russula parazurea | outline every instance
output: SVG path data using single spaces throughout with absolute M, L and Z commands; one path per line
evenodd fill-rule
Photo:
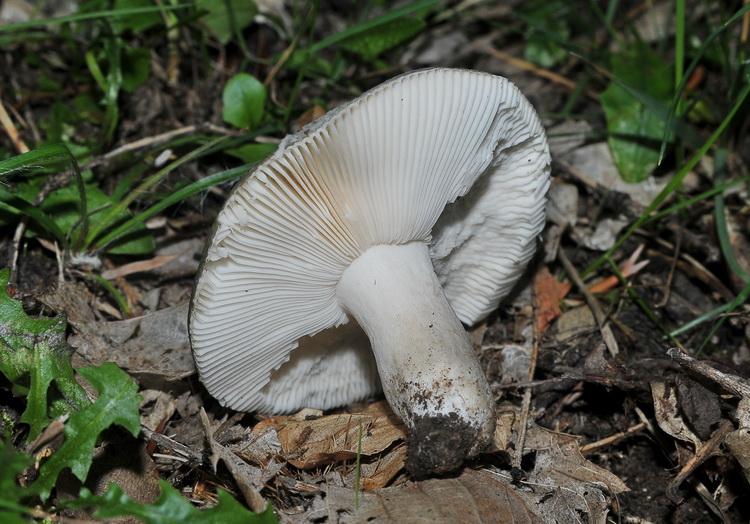
M 194 289 L 189 321 L 190 337 L 199 373 L 209 392 L 223 404 L 236 410 L 281 413 L 306 407 L 331 408 L 363 399 L 382 389 L 394 412 L 404 421 L 409 437 L 407 467 L 415 475 L 453 469 L 488 445 L 495 427 L 494 398 L 463 325 L 472 325 L 494 310 L 516 281 L 532 255 L 544 223 L 550 161 L 545 134 L 535 111 L 514 85 L 504 78 L 473 71 L 453 69 L 428 69 L 399 76 L 384 83 L 284 139 L 276 152 L 236 186 L 218 217 Z

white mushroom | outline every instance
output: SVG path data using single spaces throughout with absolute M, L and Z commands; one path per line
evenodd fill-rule
M 209 392 L 225 405 L 241 411 L 287 412 L 304 407 L 331 408 L 366 398 L 382 389 L 394 412 L 403 420 L 409 435 L 408 469 L 416 474 L 453 469 L 488 445 L 495 427 L 494 398 L 462 323 L 472 325 L 490 313 L 513 285 L 531 257 L 544 222 L 545 195 L 549 182 L 549 155 L 544 131 L 531 105 L 507 79 L 483 73 L 451 69 L 429 69 L 399 76 L 377 87 L 285 139 L 276 152 L 239 183 L 219 215 L 195 286 L 190 316 L 190 337 L 199 373 Z

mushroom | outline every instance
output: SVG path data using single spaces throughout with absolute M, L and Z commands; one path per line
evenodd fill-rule
M 495 400 L 463 324 L 473 325 L 494 310 L 524 270 L 544 223 L 550 161 L 545 134 L 533 107 L 507 79 L 469 70 L 435 68 L 405 74 L 385 82 L 284 139 L 277 150 L 236 186 L 218 217 L 195 284 L 189 320 L 190 338 L 199 374 L 208 391 L 224 405 L 237 410 L 282 413 L 308 407 L 326 409 L 361 400 L 382 390 L 394 413 L 404 422 L 408 436 L 407 470 L 416 475 L 452 470 L 487 447 L 495 428 Z

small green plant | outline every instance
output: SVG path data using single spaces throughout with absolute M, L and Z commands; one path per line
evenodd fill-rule
M 65 318 L 30 318 L 8 293 L 9 270 L 5 269 L 0 272 L 0 371 L 13 386 L 15 394 L 26 398 L 27 407 L 20 420 L 29 426 L 28 441 L 35 439 L 55 419 L 64 421 L 64 440 L 60 448 L 42 463 L 33 482 L 23 486 L 18 483 L 18 476 L 33 463 L 32 457 L 14 449 L 7 437 L 0 441 L 0 454 L 3 466 L 0 470 L 0 517 L 5 522 L 26 522 L 25 518 L 46 518 L 52 516 L 56 508 L 40 509 L 39 503 L 47 501 L 62 470 L 69 469 L 81 482 L 85 481 L 92 463 L 93 453 L 102 432 L 113 425 L 118 425 L 136 437 L 140 432 L 140 398 L 137 385 L 127 374 L 112 363 L 79 369 L 77 373 L 92 385 L 97 392 L 96 400 L 91 401 L 76 380 L 70 357 L 71 352 L 65 341 Z M 272 523 L 276 521 L 270 506 L 265 513 L 258 515 L 251 513 L 225 492 L 219 491 L 219 503 L 214 507 L 201 512 L 180 495 L 178 491 L 166 482 L 161 482 L 162 496 L 152 505 L 139 504 L 129 499 L 118 486 L 111 485 L 104 495 L 96 497 L 84 488 L 78 499 L 64 503 L 61 507 L 82 508 L 97 506 L 97 517 L 133 516 L 147 523 L 189 522 L 225 522 Z

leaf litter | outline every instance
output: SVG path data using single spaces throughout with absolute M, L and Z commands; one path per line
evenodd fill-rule
M 116 263 L 107 275 L 133 287 L 135 318 L 115 321 L 92 286 L 67 282 L 40 299 L 51 311 L 68 315 L 74 368 L 113 362 L 139 379 L 143 454 L 150 462 L 136 474 L 135 488 L 116 476 L 123 489 L 91 486 L 80 504 L 104 507 L 101 517 L 113 517 L 118 509 L 113 500 L 128 497 L 132 513 L 151 523 L 173 512 L 189 522 L 202 516 L 220 522 L 238 508 L 235 498 L 262 512 L 258 497 L 275 505 L 277 518 L 285 522 L 402 522 L 409 518 L 441 522 L 471 521 L 482 522 L 604 522 L 615 517 L 657 521 L 713 518 L 726 522 L 748 507 L 741 500 L 750 477 L 750 396 L 742 372 L 750 361 L 747 309 L 740 309 L 712 339 L 713 348 L 737 350 L 714 353 L 707 363 L 689 360 L 665 340 L 665 332 L 708 313 L 738 293 L 737 287 L 716 268 L 719 257 L 707 209 L 691 210 L 691 216 L 660 223 L 614 253 L 612 262 L 622 268 L 645 241 L 642 258 L 650 263 L 621 281 L 614 268 L 585 276 L 582 271 L 614 243 L 622 232 L 663 187 L 664 173 L 633 185 L 622 183 L 611 150 L 588 124 L 576 119 L 558 131 L 566 140 L 553 144 L 559 177 L 550 197 L 557 212 L 546 235 L 545 265 L 533 268 L 533 285 L 520 290 L 491 321 L 474 329 L 474 339 L 500 401 L 495 448 L 469 463 L 462 473 L 447 478 L 411 479 L 402 470 L 405 451 L 403 430 L 382 401 L 326 413 L 308 410 L 288 416 L 234 414 L 215 405 L 194 378 L 185 325 L 186 299 L 202 238 L 190 232 L 177 234 L 180 247 L 156 256 L 174 256 L 132 266 Z M 3 464 L 29 473 L 29 485 L 46 495 L 58 460 L 54 454 L 71 449 L 68 439 L 83 424 L 72 415 L 48 425 L 54 414 L 32 407 L 32 414 L 19 419 L 49 429 L 31 444 L 39 463 L 29 465 L 5 446 Z M 468 65 L 512 77 L 544 113 L 559 110 L 562 80 L 535 66 L 518 73 L 524 63 L 505 54 L 483 51 L 481 58 L 470 57 Z M 440 42 L 458 42 L 456 53 L 443 53 L 422 34 L 406 55 L 428 61 L 423 65 L 465 65 L 473 37 L 459 29 L 440 27 Z M 39 359 L 69 353 L 60 320 L 48 319 L 41 337 L 25 347 Z M 735 256 L 747 265 L 746 209 L 738 204 L 728 210 Z M 103 375 L 91 377 L 105 392 L 103 402 L 121 388 L 132 407 L 136 393 L 105 365 Z M 161 496 L 141 493 L 157 505 L 153 508 L 140 507 L 138 485 L 153 487 L 154 474 L 169 481 L 160 483 Z M 39 391 L 58 388 L 63 379 L 62 368 L 51 359 L 53 381 L 41 376 Z M 581 275 L 581 286 L 567 275 L 556 254 L 561 248 Z M 199 506 L 219 504 L 217 515 L 192 512 L 172 485 Z M 695 348 L 708 330 L 696 325 L 680 341 Z M 700 164 L 684 189 L 689 192 L 711 176 Z M 665 329 L 660 331 L 637 305 L 636 298 L 650 304 Z M 118 453 L 132 453 L 122 439 L 108 438 L 96 451 L 115 446 Z M 620 350 L 615 356 L 603 342 L 603 319 Z M 88 439 L 76 462 L 82 476 L 92 444 Z M 508 43 L 507 33 L 494 32 L 481 45 Z M 111 420 L 137 433 L 133 420 L 120 420 L 113 411 Z M 31 378 L 17 373 L 15 387 L 29 387 Z M 0 474 L 7 497 L 18 486 Z M 528 412 L 519 407 L 528 391 L 532 392 Z M 747 193 L 734 193 L 740 203 Z M 498 15 L 487 6 L 487 17 Z M 83 398 L 97 394 L 95 386 Z

